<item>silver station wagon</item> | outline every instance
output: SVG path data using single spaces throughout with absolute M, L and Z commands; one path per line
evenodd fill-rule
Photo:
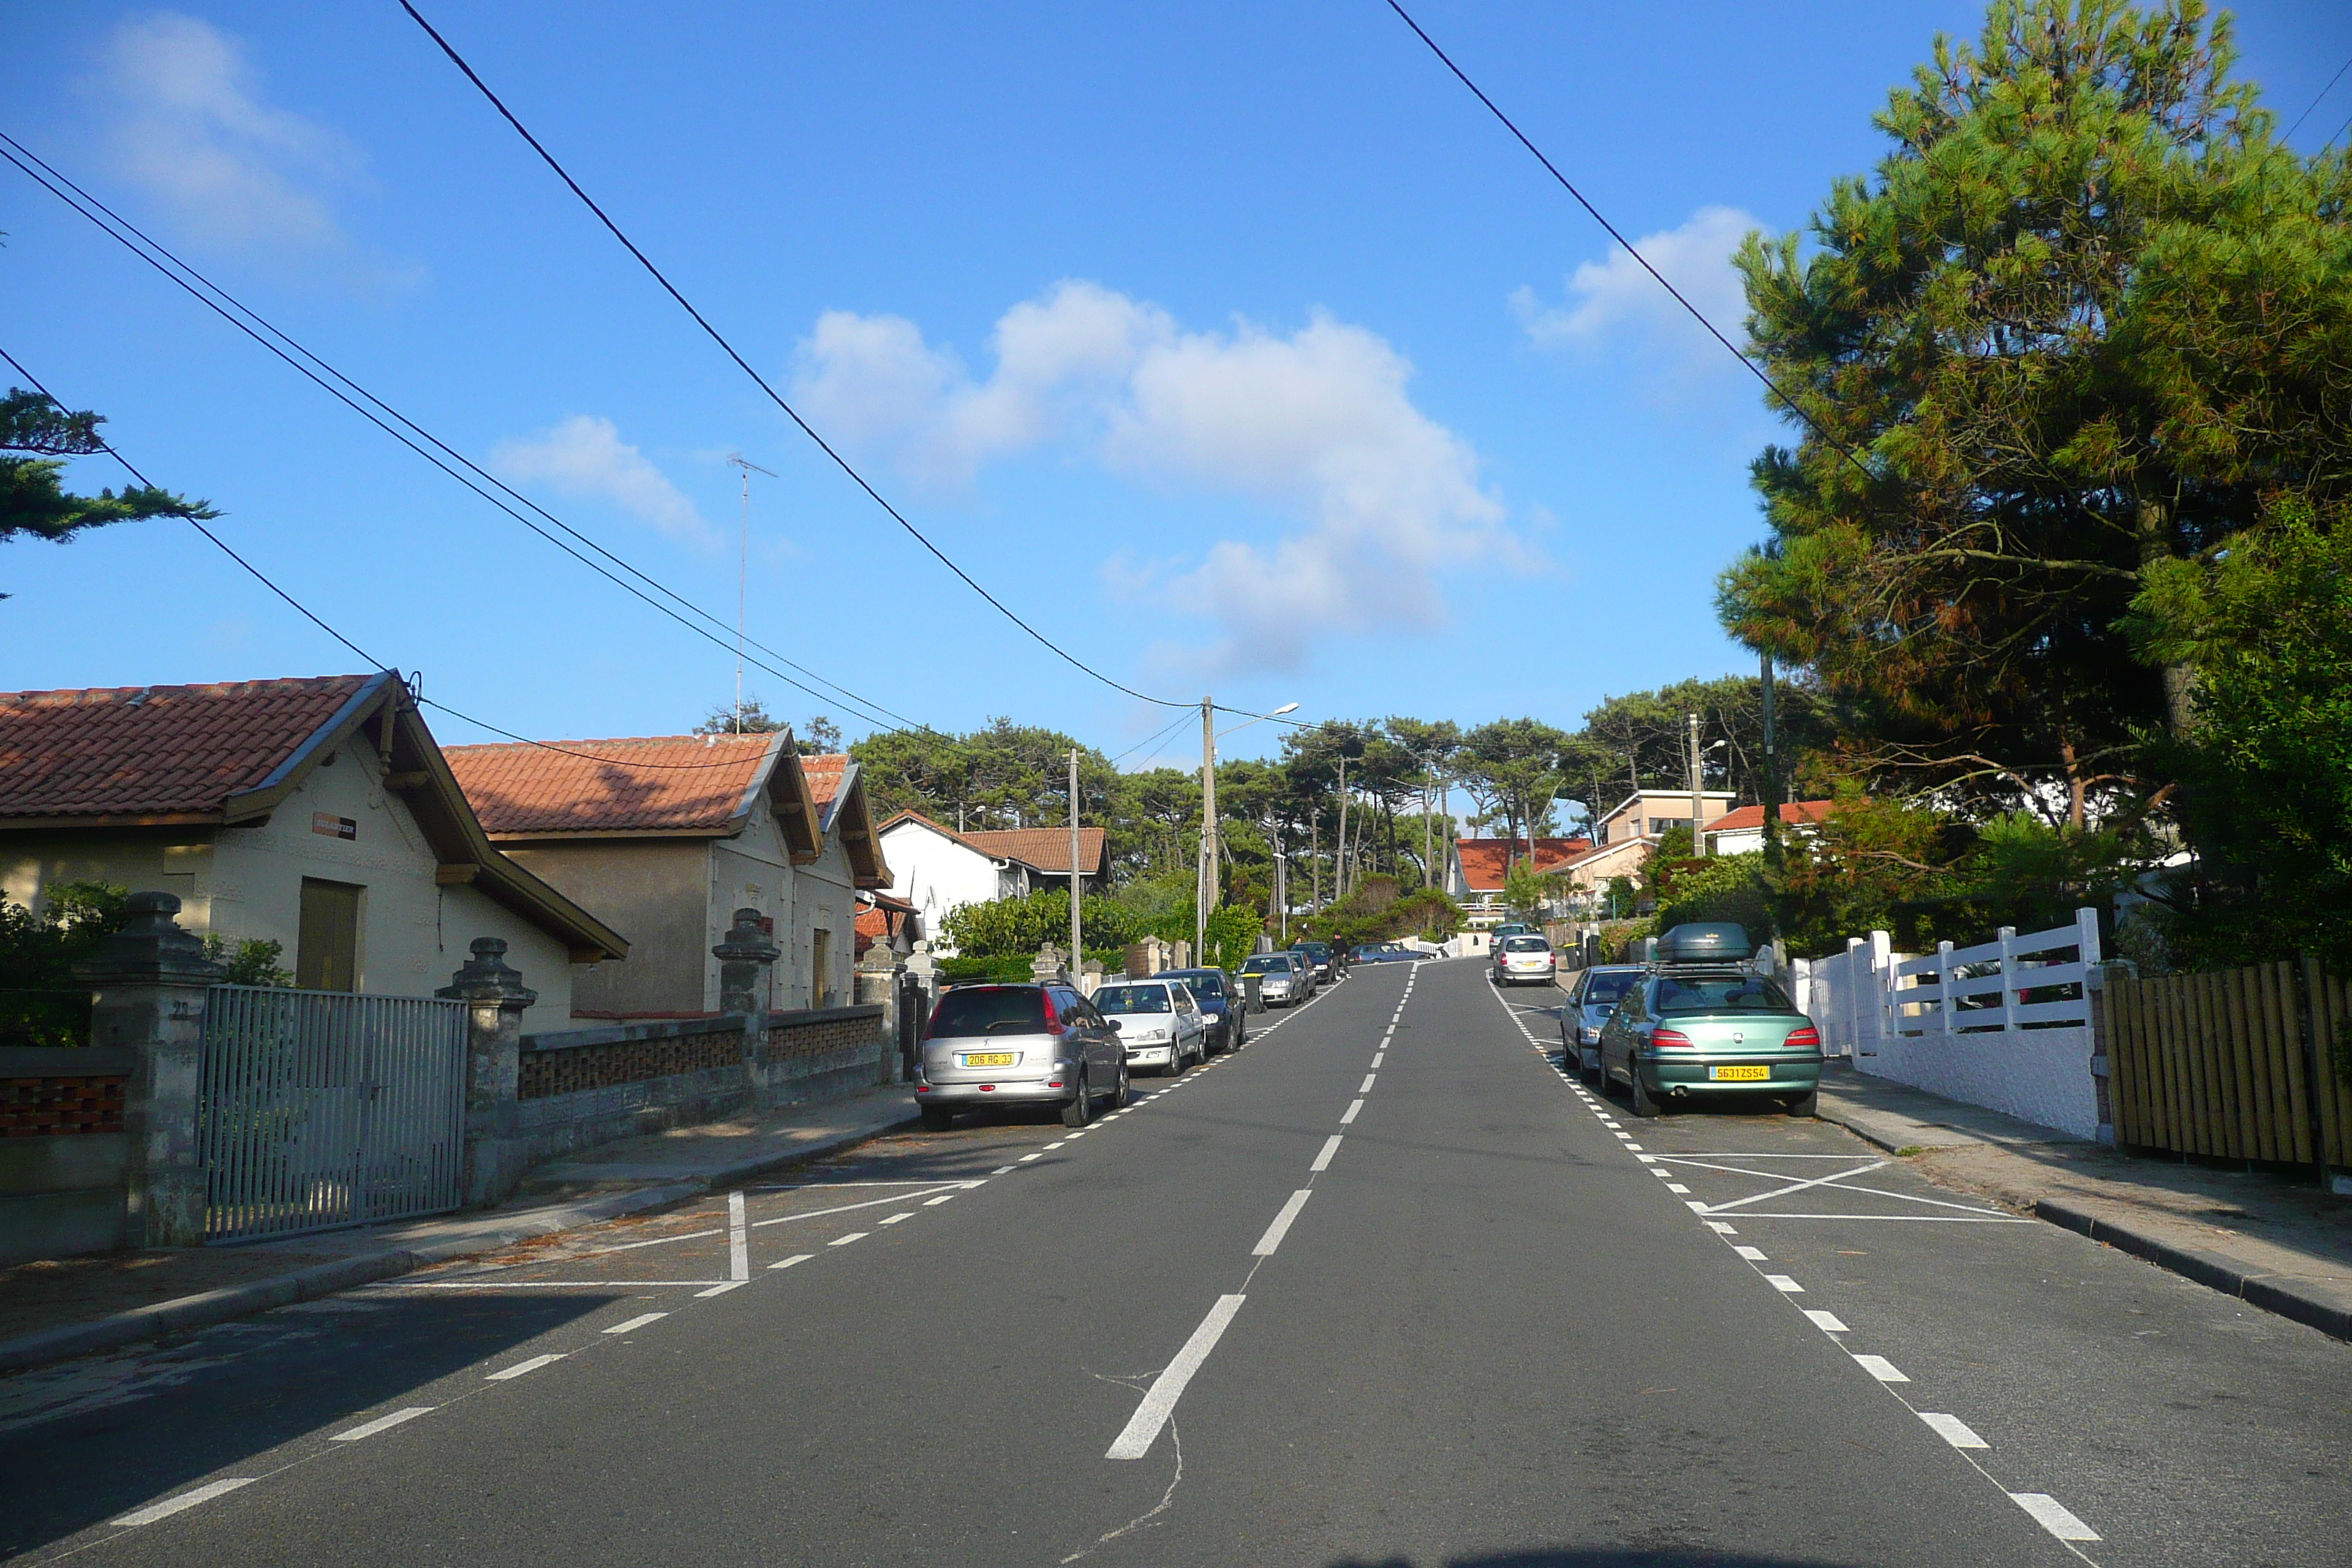
M 958 987 L 942 995 L 927 1027 L 915 1093 L 924 1125 L 934 1131 L 948 1129 L 957 1110 L 996 1104 L 1058 1104 L 1065 1125 L 1080 1128 L 1090 1120 L 1097 1099 L 1109 1097 L 1115 1109 L 1127 1105 L 1129 1094 L 1126 1053 L 1118 1023 L 1105 1018 L 1072 986 L 1006 984 Z

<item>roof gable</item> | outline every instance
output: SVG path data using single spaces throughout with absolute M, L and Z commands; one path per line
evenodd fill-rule
M 1475 891 L 1501 891 L 1510 862 L 1530 862 L 1539 874 L 1588 851 L 1592 842 L 1582 837 L 1523 837 L 1514 839 L 1490 838 L 1457 839 L 1453 847 L 1467 889 Z
M 1070 872 L 1070 831 L 1066 826 L 968 831 L 960 836 L 966 843 L 996 858 L 1016 860 L 1042 873 L 1066 877 Z M 1079 828 L 1079 862 L 1083 876 L 1099 877 L 1106 871 L 1107 831 L 1099 827 Z

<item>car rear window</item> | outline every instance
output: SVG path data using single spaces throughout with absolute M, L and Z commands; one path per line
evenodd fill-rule
M 1046 1026 L 1043 991 L 1018 987 L 988 987 L 949 991 L 941 999 L 929 1033 L 934 1037 L 964 1036 L 1020 1032 L 1042 1032 Z
M 1201 973 L 1183 972 L 1174 976 L 1197 995 L 1222 995 L 1223 992 L 1223 977 L 1215 973 Z
M 1668 976 L 1659 980 L 1655 1009 L 1662 1015 L 1727 1012 L 1741 1013 L 1786 1013 L 1795 1011 L 1784 991 L 1774 981 L 1758 976 L 1696 977 L 1682 978 Z
M 1582 1003 L 1587 1005 L 1612 1005 L 1622 999 L 1640 977 L 1636 971 L 1611 973 L 1596 973 L 1587 977 Z
M 1097 1010 L 1107 1015 L 1120 1014 L 1165 1014 L 1171 1010 L 1170 993 L 1166 986 L 1123 984 L 1104 986 L 1097 992 L 1093 1001 Z
M 1242 973 L 1262 974 L 1280 970 L 1286 971 L 1293 967 L 1287 958 L 1272 955 L 1260 955 L 1246 959 Z
M 1507 952 L 1545 952 L 1549 950 L 1549 945 L 1545 939 L 1536 936 L 1514 936 L 1506 940 L 1504 948 Z

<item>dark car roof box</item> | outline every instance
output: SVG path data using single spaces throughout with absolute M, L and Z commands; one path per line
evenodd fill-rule
M 1656 941 L 1655 961 L 1662 963 L 1739 963 L 1751 958 L 1755 948 L 1743 925 L 1727 922 L 1697 922 L 1674 926 Z

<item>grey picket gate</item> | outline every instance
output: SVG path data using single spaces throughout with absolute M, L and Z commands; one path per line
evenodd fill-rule
M 466 1005 L 460 1002 L 222 984 L 210 989 L 204 1030 L 199 1145 L 207 1173 L 206 1240 L 218 1243 L 281 1237 L 443 1212 L 458 1206 L 467 1047 Z

